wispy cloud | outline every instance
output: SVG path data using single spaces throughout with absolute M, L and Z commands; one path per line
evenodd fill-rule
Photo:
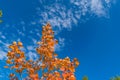
M 34 60 L 38 59 L 38 57 L 36 53 L 31 51 L 28 52 L 28 57 L 30 60 Z
M 66 5 L 60 5 L 62 4 L 55 3 L 55 4 L 50 5 L 52 6 L 47 6 L 43 7 L 45 8 L 45 10 L 44 12 L 40 11 L 40 14 L 38 10 L 38 15 L 39 15 L 41 19 L 40 18 L 40 23 L 44 24 L 43 25 L 47 23 L 45 22 L 50 22 L 52 26 L 56 28 L 56 27 L 60 30 L 62 30 L 62 28 L 66 28 L 70 29 L 73 23 L 77 23 L 78 21 L 77 22 L 77 17 L 75 17 L 71 10 L 67 10 L 65 6 Z
M 55 45 L 55 51 L 59 51 L 62 50 L 65 45 L 65 38 L 60 38 L 59 36 L 58 41 L 59 41 L 58 44 Z
M 49 22 L 53 25 L 52 26 L 59 28 L 59 30 L 64 29 L 64 28 L 71 29 L 74 24 L 75 26 L 78 22 L 82 22 L 82 20 L 85 21 L 82 17 L 86 16 L 87 15 L 95 15 L 99 17 L 108 17 L 109 15 L 109 11 L 110 7 L 113 2 L 113 0 L 70 0 L 70 2 L 63 4 L 61 0 L 61 2 L 57 0 L 56 1 L 55 3 L 51 3 L 50 5 L 43 5 L 42 9 L 40 8 L 42 7 L 39 7 L 37 8 L 38 14 L 40 18 L 40 23 L 46 24 L 44 23 Z M 44 0 L 40 0 L 40 4 L 42 5 L 42 3 L 46 3 L 45 2 Z
M 109 6 L 111 1 L 109 0 L 105 0 L 104 2 L 101 0 L 91 0 L 91 11 L 98 16 L 107 16 L 108 14 L 108 12 L 107 12 L 110 6 Z
M 6 54 L 7 52 L 0 50 L 0 60 L 2 60 L 6 58 Z
M 8 49 L 9 48 L 7 48 L 9 44 L 8 43 L 4 43 L 1 39 L 0 41 L 0 45 L 3 47 L 0 47 L 0 60 L 3 60 L 7 58 L 6 56 Z
M 38 18 L 34 18 L 30 21 L 26 23 L 24 20 L 24 19 L 19 21 L 19 23 L 15 23 L 12 25 L 8 23 L 4 26 L 0 33 L 1 38 L 0 43 L 3 48 L 1 48 L 1 53 L 2 53 L 0 57 L 2 59 L 4 59 L 5 55 L 4 53 L 6 52 L 3 50 L 7 48 L 6 44 L 9 43 L 11 43 L 13 41 L 25 41 L 22 43 L 26 43 L 33 46 L 34 45 L 35 45 L 38 40 L 39 37 L 41 37 L 40 27 L 32 27 L 34 26 L 38 26 L 40 24 L 44 25 L 48 22 L 50 22 L 53 27 L 54 30 L 56 30 L 56 33 L 62 30 L 62 29 L 66 29 L 70 30 L 72 29 L 74 25 L 76 25 L 81 22 L 84 21 L 86 21 L 85 17 L 87 14 L 87 18 L 89 18 L 89 16 L 94 15 L 100 17 L 105 17 L 109 15 L 109 10 L 112 4 L 116 0 L 71 0 L 65 3 L 64 2 L 63 0 L 56 0 L 50 1 L 49 0 L 50 4 L 45 4 L 48 3 L 46 0 L 39 0 L 39 2 L 40 6 L 36 6 L 36 14 L 32 15 L 37 17 Z M 56 47 L 56 50 L 58 50 L 65 45 L 64 43 L 65 39 L 63 38 L 59 38 L 59 43 Z M 10 32 L 13 31 L 13 33 Z M 31 48 L 29 47 L 28 47 L 29 49 Z M 17 27 L 18 26 L 20 27 Z M 31 52 L 30 53 L 31 55 Z

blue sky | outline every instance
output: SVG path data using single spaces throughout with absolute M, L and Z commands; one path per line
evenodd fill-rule
M 60 58 L 64 58 L 64 57 L 68 56 L 72 59 L 75 57 L 79 59 L 80 63 L 79 67 L 76 69 L 76 73 L 77 80 L 81 80 L 81 78 L 85 75 L 89 76 L 89 80 L 109 80 L 109 78 L 113 76 L 120 75 L 120 63 L 119 65 L 120 57 L 119 59 L 120 53 L 120 1 L 118 0 L 48 0 L 1 0 L 0 3 L 0 8 L 3 12 L 3 18 L 2 16 L 3 23 L 0 24 L 0 65 L 1 63 L 0 70 L 0 79 L 8 80 L 8 77 L 5 76 L 8 75 L 10 71 L 3 68 L 5 64 L 6 54 L 8 50 L 7 46 L 13 42 L 14 41 L 22 41 L 25 47 L 23 50 L 26 52 L 26 56 L 33 59 L 37 58 L 37 56 L 35 52 L 35 47 L 37 47 L 36 42 L 40 40 L 41 34 L 41 27 L 47 23 L 45 22 L 50 22 L 52 26 L 56 33 L 55 37 L 59 40 L 59 44 L 54 47 L 56 47 L 56 51 L 59 55 Z

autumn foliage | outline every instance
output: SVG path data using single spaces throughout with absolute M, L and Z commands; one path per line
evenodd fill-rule
M 14 42 L 9 46 L 10 50 L 9 52 L 8 50 L 6 63 L 9 65 L 3 67 L 8 68 L 11 70 L 15 71 L 14 73 L 10 73 L 9 78 L 10 76 L 10 80 L 19 80 L 19 76 L 15 75 L 19 73 L 21 80 L 76 80 L 76 78 L 74 74 L 75 70 L 75 69 L 79 64 L 79 63 L 76 57 L 72 60 L 71 61 L 69 57 L 67 57 L 63 59 L 60 59 L 56 56 L 58 56 L 55 52 L 54 48 L 55 46 L 58 42 L 55 38 L 54 40 L 54 33 L 50 24 L 49 23 L 45 26 L 43 26 L 42 30 L 42 34 L 41 41 L 36 44 L 40 45 L 36 48 L 37 53 L 39 54 L 39 58 L 36 60 L 27 60 L 25 56 L 25 53 L 20 49 L 24 47 L 23 46 L 22 42 Z M 25 79 L 24 77 L 23 79 L 22 75 L 26 75 Z M 41 74 L 40 72 L 41 70 Z

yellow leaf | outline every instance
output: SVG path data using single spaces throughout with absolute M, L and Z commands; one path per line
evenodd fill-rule
M 18 42 L 18 46 L 23 47 L 23 46 L 22 42 Z
M 16 43 L 14 40 L 13 45 L 17 45 L 17 41 Z
M 8 68 L 8 66 L 4 66 L 4 68 Z

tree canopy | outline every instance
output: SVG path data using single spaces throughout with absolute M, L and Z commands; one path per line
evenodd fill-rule
M 36 60 L 27 60 L 26 55 L 25 57 L 25 52 L 24 52 L 20 49 L 23 48 L 23 43 L 21 42 L 15 42 L 15 41 L 9 46 L 10 50 L 7 54 L 7 58 L 6 62 L 8 65 L 3 67 L 8 68 L 11 70 L 13 70 L 13 73 L 10 73 L 9 78 L 10 76 L 10 80 L 17 80 L 20 78 L 15 74 L 19 74 L 21 79 L 22 80 L 40 80 L 76 80 L 76 78 L 74 74 L 75 70 L 75 69 L 79 64 L 79 62 L 77 58 L 75 58 L 72 60 L 71 61 L 69 57 L 66 57 L 63 59 L 58 58 L 57 52 L 56 54 L 55 51 L 55 45 L 59 42 L 55 39 L 54 38 L 54 31 L 53 31 L 51 26 L 48 22 L 48 24 L 42 27 L 42 34 L 41 41 L 37 42 L 38 46 L 36 49 L 36 51 L 39 56 L 40 57 Z M 23 75 L 26 74 L 26 77 L 23 78 Z M 84 80 L 86 80 L 85 78 Z

